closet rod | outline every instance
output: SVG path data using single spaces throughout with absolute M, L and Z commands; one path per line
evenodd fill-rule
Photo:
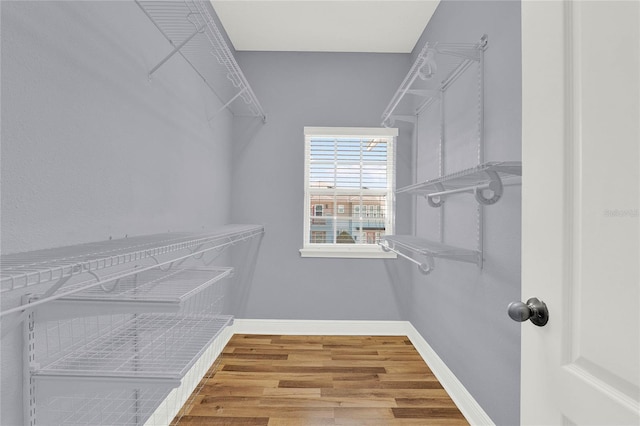
M 431 257 L 427 257 L 427 263 L 420 262 L 413 258 L 403 253 L 398 250 L 380 242 L 377 243 L 380 245 L 384 251 L 391 251 L 404 258 L 417 265 L 419 270 L 424 274 L 429 274 L 434 268 L 433 261 Z

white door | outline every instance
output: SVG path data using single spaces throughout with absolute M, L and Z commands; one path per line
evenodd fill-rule
M 523 219 L 522 298 L 536 297 L 547 303 L 550 316 L 547 325 L 539 327 L 527 321 L 522 324 L 522 423 L 532 425 L 571 424 L 613 425 L 640 424 L 640 228 L 639 223 L 640 169 L 640 4 L 637 0 L 617 1 L 522 1 L 523 73 Z

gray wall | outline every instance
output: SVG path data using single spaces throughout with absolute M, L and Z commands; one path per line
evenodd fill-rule
M 230 222 L 231 117 L 227 111 L 210 124 L 207 120 L 221 105 L 197 74 L 178 56 L 166 63 L 149 82 L 147 72 L 171 50 L 170 45 L 134 2 L 12 2 L 2 1 L 2 87 L 1 204 L 2 252 L 7 253 L 158 232 L 207 229 Z M 21 424 L 21 334 L 13 333 L 2 339 L 1 425 Z
M 519 423 L 520 355 L 520 324 L 511 321 L 506 314 L 507 303 L 520 299 L 521 190 L 519 186 L 506 187 L 503 198 L 496 204 L 484 208 L 484 268 L 480 271 L 475 265 L 436 259 L 436 270 L 427 276 L 414 272 L 413 281 L 405 287 L 407 314 L 412 323 L 497 424 L 510 425 Z M 521 64 L 520 41 L 520 3 L 515 1 L 445 1 L 439 5 L 416 49 L 422 48 L 424 41 L 439 42 L 477 42 L 483 33 L 489 35 L 489 44 L 485 54 L 485 119 L 486 161 L 521 160 Z M 476 129 L 477 69 L 473 67 L 447 91 L 445 98 L 445 174 L 474 166 L 477 161 Z M 444 242 L 466 248 L 477 248 L 476 202 L 470 194 L 448 198 L 443 212 L 430 207 L 422 200 L 417 201 L 417 234 L 436 241 L 440 238 L 439 215 L 444 214 Z M 439 121 L 438 108 L 433 108 L 420 115 L 418 127 L 418 180 L 424 180 L 438 176 L 438 155 Z
M 301 258 L 299 252 L 303 238 L 303 216 L 304 126 L 334 126 L 379 127 L 382 112 L 408 69 L 409 54 L 374 54 L 251 52 L 240 52 L 238 60 L 267 113 L 267 124 L 253 127 L 238 122 L 234 140 L 232 215 L 235 222 L 256 222 L 265 224 L 266 230 L 251 290 L 241 304 L 247 308 L 238 315 L 243 318 L 396 320 L 403 317 L 395 302 L 396 296 L 382 261 L 374 259 L 347 259 Z M 404 134 L 399 139 L 399 184 L 407 183 L 411 136 Z

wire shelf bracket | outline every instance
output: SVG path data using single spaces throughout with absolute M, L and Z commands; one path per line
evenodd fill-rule
M 442 94 L 453 82 L 459 78 L 472 63 L 482 61 L 484 51 L 488 43 L 488 35 L 483 35 L 478 43 L 434 43 L 426 42 L 407 74 L 382 114 L 382 127 L 393 127 L 396 121 L 404 121 L 415 125 L 416 120 L 402 119 L 404 117 L 417 115 L 441 98 Z M 409 101 L 407 95 L 411 95 L 423 98 L 423 101 L 416 106 L 413 102 Z
M 224 109 L 229 109 L 234 116 L 248 116 L 260 118 L 266 124 L 266 115 L 260 103 L 243 73 L 215 20 L 209 2 L 201 0 L 168 1 L 134 0 L 139 7 L 173 47 L 172 51 L 148 72 L 149 78 L 171 58 L 179 53 L 202 79 L 224 106 L 214 116 Z
M 150 70 L 148 74 L 149 80 L 151 80 L 153 74 L 172 57 L 177 53 L 190 41 L 197 35 L 203 32 L 205 27 L 206 26 L 202 25 L 183 41 L 179 45 L 175 47 L 173 51 L 171 52 L 164 58 L 155 66 Z

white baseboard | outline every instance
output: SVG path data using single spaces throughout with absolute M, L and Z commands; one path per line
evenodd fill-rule
M 407 335 L 416 349 L 465 417 L 471 425 L 496 425 L 455 375 L 415 328 L 411 323 L 407 323 Z
M 458 379 L 409 321 L 360 321 L 340 320 L 336 321 L 316 320 L 275 320 L 235 319 L 231 332 L 239 334 L 269 334 L 298 335 L 386 335 L 407 336 L 447 392 L 471 425 L 495 425 L 491 419 Z
M 245 319 L 234 319 L 233 332 L 239 334 L 271 334 L 294 335 L 406 335 L 407 326 L 410 323 L 403 321 L 379 321 L 323 320 L 267 320 Z

